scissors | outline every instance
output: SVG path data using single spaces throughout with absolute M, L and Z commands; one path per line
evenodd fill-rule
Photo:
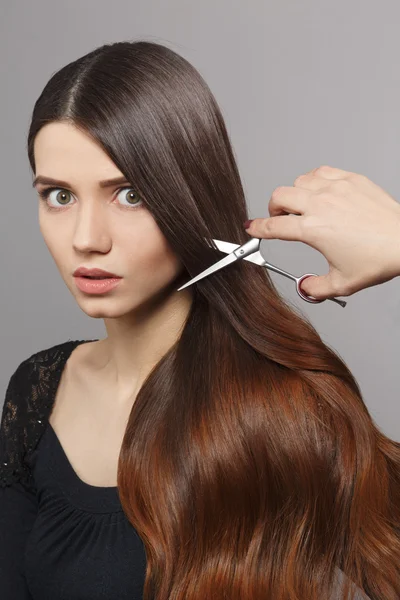
M 227 242 L 215 239 L 212 240 L 219 250 L 227 254 L 226 256 L 193 278 L 176 291 L 179 291 L 238 260 L 244 259 L 289 278 L 295 282 L 298 295 L 304 300 L 312 304 L 316 304 L 326 301 L 323 299 L 317 299 L 306 294 L 301 289 L 301 284 L 307 277 L 318 276 L 316 273 L 308 273 L 301 276 L 297 277 L 267 262 L 263 257 L 260 251 L 261 238 L 252 238 L 242 245 Z M 343 307 L 347 306 L 347 302 L 334 297 L 326 299 L 335 302 Z

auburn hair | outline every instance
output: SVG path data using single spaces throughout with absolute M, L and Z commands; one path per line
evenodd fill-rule
M 400 444 L 384 435 L 369 413 L 356 380 L 340 356 L 324 342 L 306 316 L 279 295 L 267 271 L 242 260 L 193 285 L 193 303 L 178 340 L 149 373 L 133 403 L 122 444 L 118 466 L 118 489 L 124 512 L 144 542 L 147 560 L 144 600 L 311 600 L 353 598 L 356 587 L 373 600 L 399 600 L 400 588 Z M 51 122 L 71 123 L 96 141 L 139 192 L 169 245 L 183 263 L 185 279 L 195 276 L 222 255 L 205 241 L 214 238 L 244 243 L 249 238 L 242 225 L 248 217 L 245 195 L 224 119 L 214 97 L 202 76 L 187 60 L 165 45 L 142 40 L 107 43 L 54 72 L 34 105 L 27 143 L 30 165 L 35 174 L 34 139 L 41 128 Z

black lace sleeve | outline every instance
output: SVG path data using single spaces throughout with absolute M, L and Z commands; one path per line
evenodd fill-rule
M 29 395 L 32 389 L 31 372 L 28 359 L 22 362 L 11 376 L 6 392 L 2 413 L 0 428 L 0 486 L 5 487 L 15 482 L 19 482 L 32 489 L 33 485 L 31 473 L 26 458 L 31 439 L 32 432 L 28 426 L 33 417 L 32 409 L 29 405 Z
M 33 354 L 19 365 L 11 377 L 6 392 L 0 427 L 0 487 L 8 486 L 16 482 L 22 483 L 26 488 L 34 489 L 34 482 L 30 466 L 30 455 L 35 448 L 47 424 L 52 408 L 57 388 L 65 362 L 75 347 L 88 340 L 69 340 Z

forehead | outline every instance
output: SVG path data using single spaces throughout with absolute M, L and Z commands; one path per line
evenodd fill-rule
M 123 175 L 122 173 L 95 140 L 72 124 L 55 122 L 45 125 L 37 134 L 34 144 L 34 151 L 36 174 L 67 180 L 86 179 L 101 180 Z

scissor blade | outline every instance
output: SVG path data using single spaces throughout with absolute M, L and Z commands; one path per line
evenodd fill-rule
M 238 260 L 248 260 L 259 265 L 265 265 L 266 263 L 259 250 L 260 242 L 260 238 L 252 238 L 244 244 L 235 244 L 214 239 L 212 240 L 220 251 L 228 253 L 228 255 L 202 272 L 178 289 L 177 292 L 211 274 Z M 209 239 L 205 238 L 209 244 Z
M 232 253 L 222 259 L 205 270 L 185 284 L 176 290 L 179 291 L 185 288 L 207 276 L 217 271 L 234 262 L 239 259 Z
M 240 244 L 236 244 L 220 240 L 214 239 L 213 240 L 215 244 L 219 250 L 227 254 L 228 254 L 240 247 Z M 261 255 L 260 251 L 257 251 L 252 254 L 243 258 L 246 260 L 252 262 L 258 265 L 263 266 L 266 262 L 262 255 Z

